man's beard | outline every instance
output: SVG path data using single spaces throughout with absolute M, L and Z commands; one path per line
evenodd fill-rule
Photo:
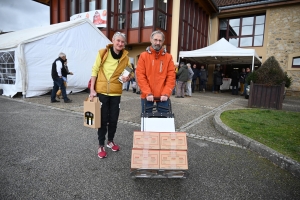
M 157 45 L 152 45 L 152 48 L 157 51 L 159 51 L 162 47 L 163 46 Z

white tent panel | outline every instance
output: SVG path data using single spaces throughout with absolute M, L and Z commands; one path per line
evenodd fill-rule
M 32 28 L 33 36 L 35 38 L 27 37 L 25 41 L 18 41 L 21 43 L 7 42 L 7 46 L 15 46 L 16 85 L 6 84 L 3 88 L 3 95 L 10 96 L 14 96 L 17 92 L 21 92 L 27 97 L 31 97 L 45 94 L 51 90 L 53 85 L 53 81 L 51 77 L 51 72 L 52 64 L 60 52 L 66 53 L 68 61 L 69 70 L 75 74 L 73 75 L 68 75 L 68 81 L 67 94 L 71 91 L 74 93 L 79 92 L 87 88 L 87 84 L 91 74 L 91 69 L 99 49 L 104 48 L 107 44 L 112 43 L 87 19 L 83 19 L 76 23 L 73 21 L 48 26 L 41 30 L 42 36 L 34 33 L 42 27 Z M 12 32 L 17 38 L 17 32 L 22 35 L 22 31 Z M 24 30 L 24 34 L 29 35 L 29 29 Z M 4 44 L 0 41 L 0 47 L 4 48 Z M 47 33 L 44 29 L 48 30 L 48 35 Z M 21 54 L 23 49 L 24 55 Z M 60 25 L 64 23 L 64 27 Z
M 257 54 L 254 49 L 248 49 L 238 48 L 229 43 L 226 39 L 223 38 L 221 39 L 215 43 L 207 47 L 195 50 L 189 51 L 180 51 L 178 56 L 192 62 L 197 62 L 205 64 L 260 64 L 261 60 Z

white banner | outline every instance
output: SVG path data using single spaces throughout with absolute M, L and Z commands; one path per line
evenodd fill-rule
M 73 20 L 81 19 L 86 18 L 90 19 L 91 22 L 97 27 L 106 27 L 107 15 L 107 10 L 96 10 L 92 11 L 76 14 L 70 17 L 70 21 Z

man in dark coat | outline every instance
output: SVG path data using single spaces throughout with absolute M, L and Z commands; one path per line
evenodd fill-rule
M 239 74 L 238 72 L 235 68 L 231 74 L 231 81 L 232 91 L 232 95 L 238 95 L 238 89 L 239 77 L 240 79 Z
M 202 64 L 200 71 L 200 81 L 199 92 L 201 91 L 205 92 L 208 75 L 208 72 L 207 71 Z
M 180 68 L 177 73 L 176 76 L 178 80 L 176 91 L 176 98 L 184 98 L 185 92 L 186 84 L 189 78 L 189 72 L 187 67 L 182 61 L 180 64 Z
M 67 97 L 66 90 L 66 86 L 65 88 L 63 77 L 67 77 L 68 72 L 69 73 L 65 67 L 64 68 L 64 64 L 66 60 L 66 54 L 64 53 L 60 53 L 58 58 L 53 62 L 52 67 L 51 75 L 53 80 L 53 87 L 51 95 L 51 103 L 59 102 L 60 101 L 56 100 L 56 94 L 59 89 L 60 88 L 62 92 L 62 95 L 65 103 L 71 103 L 72 101 Z
M 223 83 L 222 79 L 224 78 L 222 77 L 223 75 L 220 70 L 220 67 L 218 67 L 214 72 L 214 91 L 215 93 L 219 93 L 220 89 L 220 85 L 224 84 Z
M 196 86 L 197 80 L 199 77 L 199 68 L 198 70 L 196 64 L 194 64 L 192 68 L 192 69 L 194 73 L 192 80 L 192 92 L 193 94 Z

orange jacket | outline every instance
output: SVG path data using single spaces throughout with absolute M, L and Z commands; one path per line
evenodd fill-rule
M 171 96 L 173 89 L 175 85 L 175 68 L 173 60 L 171 54 L 167 53 L 165 49 L 161 49 L 158 53 L 152 47 L 148 47 L 145 52 L 141 53 L 137 64 L 136 73 L 137 83 L 140 88 L 141 92 L 141 98 L 146 98 L 150 93 L 155 97 L 159 97 L 164 95 Z

